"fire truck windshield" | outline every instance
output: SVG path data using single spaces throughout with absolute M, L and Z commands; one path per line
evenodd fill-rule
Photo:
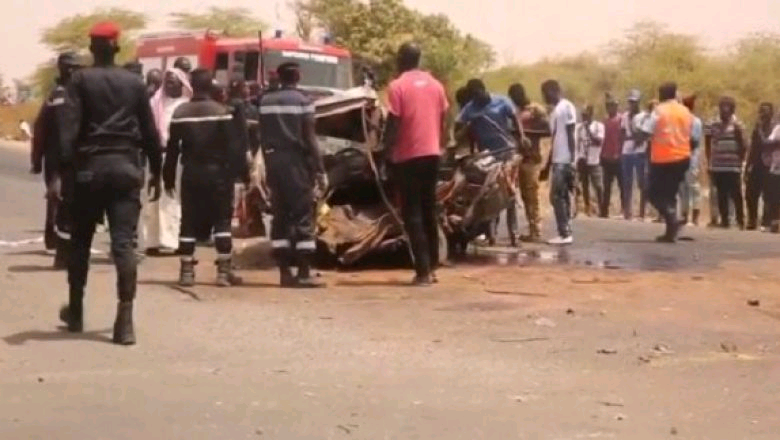
M 294 61 L 300 65 L 301 79 L 301 86 L 323 87 L 344 90 L 353 87 L 351 59 L 338 57 L 324 54 L 299 51 L 290 51 L 268 50 L 264 52 L 264 60 L 266 71 L 275 70 L 281 63 Z

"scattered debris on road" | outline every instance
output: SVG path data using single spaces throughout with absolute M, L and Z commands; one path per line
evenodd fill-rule
M 759 307 L 760 305 L 760 300 L 756 299 L 749 299 L 747 302 L 748 305 L 752 307 Z
M 724 353 L 734 353 L 738 351 L 738 349 L 737 345 L 731 342 L 722 342 L 720 343 L 720 347 Z
M 621 403 L 612 402 L 606 401 L 599 401 L 598 403 L 603 406 L 610 407 L 624 407 L 625 405 Z
M 614 349 L 599 349 L 597 352 L 597 354 L 608 355 L 614 355 L 618 353 L 618 350 Z

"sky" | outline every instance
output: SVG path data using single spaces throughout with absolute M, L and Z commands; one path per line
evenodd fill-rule
M 780 1 L 773 0 L 475 0 L 405 0 L 407 5 L 426 13 L 444 13 L 461 29 L 493 45 L 500 62 L 532 62 L 546 56 L 564 55 L 602 48 L 612 39 L 620 36 L 625 29 L 640 20 L 654 20 L 667 24 L 672 31 L 696 34 L 708 47 L 719 49 L 752 32 L 780 32 Z M 37 64 L 53 56 L 39 42 L 40 33 L 45 28 L 72 14 L 87 13 L 95 7 L 123 7 L 148 14 L 152 20 L 151 29 L 166 29 L 165 17 L 172 11 L 204 10 L 211 5 L 247 7 L 271 25 L 292 31 L 291 14 L 286 10 L 287 0 L 179 0 L 171 1 L 147 0 L 1 0 L 0 9 L 6 18 L 3 24 L 3 37 L 0 43 L 0 72 L 6 79 L 23 78 L 30 74 Z

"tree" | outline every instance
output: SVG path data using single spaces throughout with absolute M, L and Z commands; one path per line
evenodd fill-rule
M 446 83 L 480 72 L 489 66 L 494 57 L 492 49 L 486 44 L 468 35 L 463 35 L 444 15 L 425 15 L 406 7 L 401 0 L 370 0 L 366 2 L 358 0 L 300 0 L 295 4 L 297 16 L 312 17 L 315 26 L 322 28 L 331 34 L 335 43 L 346 47 L 352 51 L 356 59 L 371 66 L 375 70 L 379 85 L 387 82 L 395 70 L 394 60 L 397 49 L 404 42 L 415 41 L 423 47 L 423 65 Z
M 315 28 L 315 20 L 313 14 L 309 10 L 305 8 L 303 0 L 295 0 L 290 3 L 290 5 L 295 14 L 295 21 L 296 33 L 302 40 L 307 41 L 311 39 Z
M 241 7 L 236 7 L 226 8 L 211 6 L 206 13 L 191 13 L 179 12 L 170 14 L 171 18 L 171 24 L 179 29 L 190 30 L 211 30 L 224 33 L 226 35 L 235 37 L 254 36 L 257 32 L 266 28 L 266 24 L 261 20 L 253 16 L 249 9 Z
M 146 27 L 147 17 L 143 14 L 120 8 L 112 8 L 108 9 L 100 8 L 88 14 L 79 14 L 62 19 L 56 24 L 42 31 L 40 42 L 56 54 L 68 51 L 74 51 L 84 55 L 89 45 L 89 30 L 95 23 L 106 20 L 115 22 L 122 30 L 120 45 L 121 50 L 117 61 L 122 62 L 132 59 L 134 55 L 133 33 Z M 31 83 L 38 94 L 47 95 L 53 84 L 54 78 L 56 78 L 56 68 L 54 58 L 38 66 L 31 78 Z

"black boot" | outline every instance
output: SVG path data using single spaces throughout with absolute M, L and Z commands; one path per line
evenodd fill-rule
M 280 273 L 280 286 L 285 288 L 296 287 L 297 284 L 295 276 L 293 274 L 289 265 L 282 265 L 279 267 Z
M 122 301 L 118 303 L 117 315 L 114 326 L 113 337 L 113 343 L 121 345 L 134 345 L 136 341 L 134 330 L 132 313 L 133 311 L 133 301 Z
M 178 285 L 184 287 L 190 287 L 194 286 L 195 282 L 195 269 L 196 261 L 191 258 L 186 259 L 182 258 L 180 265 L 180 275 Z
M 243 280 L 232 272 L 232 260 L 229 258 L 221 258 L 216 261 L 217 269 L 217 280 L 216 282 L 219 287 L 227 287 L 241 285 Z
M 296 279 L 296 286 L 303 288 L 320 288 L 325 287 L 325 284 L 311 276 L 311 255 L 302 254 L 298 256 L 298 273 Z
M 60 320 L 67 326 L 67 330 L 72 333 L 79 333 L 83 332 L 83 295 L 78 292 L 71 292 L 69 304 L 61 306 L 59 316 Z

